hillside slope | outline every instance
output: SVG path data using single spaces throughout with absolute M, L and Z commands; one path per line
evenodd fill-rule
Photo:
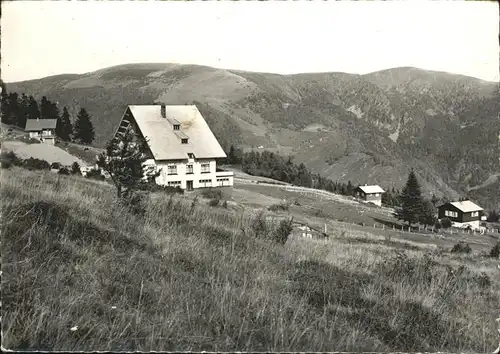
M 467 255 L 449 254 L 450 246 L 440 247 L 430 237 L 426 243 L 406 242 L 397 236 L 393 238 L 355 229 L 329 229 L 330 240 L 316 240 L 290 237 L 284 244 L 276 242 L 277 225 L 249 212 L 195 205 L 185 196 L 150 195 L 144 216 L 133 215 L 117 201 L 113 187 L 74 176 L 66 176 L 14 168 L 3 170 L 0 192 L 2 200 L 2 347 L 22 351 L 212 351 L 216 352 L 259 351 L 440 352 L 486 352 L 497 346 L 498 340 L 491 309 L 497 307 L 500 282 L 495 259 L 482 257 L 479 250 Z M 489 240 L 487 250 L 497 240 Z
M 96 145 L 102 147 L 116 127 L 127 104 L 149 104 L 156 102 L 171 104 L 196 103 L 225 149 L 232 143 L 248 149 L 259 146 L 285 154 L 293 154 L 298 162 L 304 162 L 309 169 L 334 179 L 350 180 L 354 183 L 378 183 L 384 186 L 400 188 L 405 181 L 409 168 L 415 166 L 425 192 L 456 198 L 468 188 L 482 183 L 492 174 L 500 171 L 498 142 L 500 98 L 496 84 L 458 75 L 420 70 L 415 68 L 398 68 L 365 75 L 338 73 L 326 73 L 283 75 L 227 70 L 194 65 L 164 64 L 132 64 L 113 67 L 81 75 L 63 75 L 37 80 L 6 84 L 8 90 L 33 94 L 38 98 L 44 95 L 70 108 L 73 116 L 81 105 L 91 113 L 96 127 Z M 484 201 L 489 205 L 495 203 L 490 197 Z

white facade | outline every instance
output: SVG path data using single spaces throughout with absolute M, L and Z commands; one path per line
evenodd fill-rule
M 155 161 L 151 159 L 145 162 L 146 167 L 155 165 L 157 169 L 161 170 L 160 175 L 156 178 L 155 182 L 159 185 L 176 187 L 178 186 L 182 189 L 191 189 L 215 187 L 234 186 L 234 174 L 230 171 L 216 171 L 216 160 L 199 160 L 193 159 L 166 161 Z
M 45 130 L 45 129 L 41 131 L 30 131 L 29 133 L 29 137 L 31 138 L 40 140 L 41 142 L 54 145 L 55 143 L 55 135 L 51 133 L 53 132 L 50 130 Z
M 463 223 L 457 222 L 452 222 L 452 226 L 458 228 L 466 228 L 469 226 L 473 229 L 480 229 L 480 221 L 478 220 L 474 221 L 464 222 Z

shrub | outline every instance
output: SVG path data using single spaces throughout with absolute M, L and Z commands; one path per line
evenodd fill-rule
M 274 204 L 268 207 L 268 210 L 273 211 L 288 211 L 289 209 L 289 204 L 285 202 L 282 202 L 278 204 Z
M 263 212 L 261 212 L 252 220 L 251 227 L 251 228 L 257 236 L 261 236 L 267 233 L 268 229 L 268 226 Z
M 78 162 L 75 161 L 71 166 L 71 174 L 76 174 L 81 175 L 81 171 L 80 166 L 78 163 Z
M 26 168 L 30 170 L 50 170 L 51 166 L 47 161 L 35 158 L 30 157 L 30 158 L 24 160 L 23 164 L 25 168 Z
M 10 151 L 8 152 L 2 152 L 0 155 L 0 159 L 1 167 L 4 168 L 9 168 L 12 166 L 18 166 L 22 165 L 22 160 L 19 158 L 17 156 L 14 152 Z
M 280 244 L 285 244 L 288 239 L 289 236 L 293 229 L 292 222 L 293 222 L 293 218 L 289 219 L 290 220 L 284 219 L 280 221 L 279 227 L 275 230 L 274 235 L 274 241 Z
M 59 169 L 57 170 L 61 169 L 61 164 L 59 162 L 55 162 L 51 164 L 51 169 Z
M 227 201 L 224 201 L 222 206 L 224 206 L 222 207 L 227 209 L 228 208 L 228 204 Z
M 163 192 L 169 194 L 184 194 L 184 190 L 179 186 L 164 186 L 156 184 L 154 181 L 148 181 L 150 182 L 143 183 L 138 186 L 139 189 L 144 191 L 155 192 Z
M 500 258 L 500 241 L 493 246 L 490 252 L 490 257 L 496 258 Z
M 65 175 L 70 175 L 70 174 L 69 170 L 65 167 L 63 167 L 59 169 L 58 174 Z
M 206 188 L 208 189 L 203 189 L 201 193 L 202 197 L 208 199 L 222 199 L 222 192 L 220 189 Z
M 210 200 L 208 204 L 210 206 L 214 207 L 219 205 L 220 201 L 220 199 L 216 198 L 214 198 Z
M 454 245 L 451 251 L 451 253 L 471 253 L 472 251 L 472 250 L 468 243 L 461 241 L 460 242 Z
M 101 181 L 105 179 L 103 175 L 102 176 L 101 171 L 102 170 L 93 168 L 94 169 L 89 170 L 86 175 L 86 178 L 91 179 L 97 180 Z
M 500 215 L 494 210 L 493 210 L 488 214 L 487 221 L 490 222 L 498 222 L 500 219 Z
M 446 218 L 441 219 L 441 224 L 442 228 L 446 229 L 451 227 L 452 225 L 452 223 L 450 219 L 445 217 Z
M 435 229 L 438 230 L 442 228 L 443 228 L 443 227 L 440 220 L 437 220 L 434 225 Z

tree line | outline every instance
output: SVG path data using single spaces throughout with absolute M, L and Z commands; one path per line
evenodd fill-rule
M 244 153 L 241 149 L 231 146 L 226 157 L 221 162 L 225 164 L 241 166 L 242 171 L 251 175 L 266 177 L 299 186 L 323 190 L 351 197 L 356 187 L 349 180 L 347 183 L 335 181 L 310 172 L 303 163 L 295 164 L 292 157 L 285 157 L 275 153 L 267 151 L 260 152 L 252 151 Z M 438 199 L 434 193 L 429 200 L 422 195 L 421 188 L 413 169 L 409 172 L 407 183 L 401 191 L 394 188 L 388 189 L 382 195 L 382 204 L 395 209 L 394 217 L 410 225 L 418 223 L 426 225 L 435 225 L 439 228 L 448 226 L 446 222 L 442 225 L 437 219 L 435 211 L 439 204 L 448 202 L 447 198 Z M 496 211 L 491 211 L 487 221 L 497 222 L 500 217 Z M 461 197 L 460 201 L 468 199 Z
M 293 162 L 293 157 L 285 157 L 275 153 L 267 151 L 260 152 L 252 151 L 245 153 L 240 149 L 231 146 L 226 158 L 221 161 L 222 163 L 241 166 L 242 171 L 251 175 L 266 177 L 299 186 L 323 190 L 347 196 L 352 196 L 357 186 L 353 185 L 351 181 L 345 182 L 334 181 L 309 171 L 303 163 L 297 164 Z M 382 195 L 382 202 L 386 205 L 391 206 L 395 206 L 399 204 L 398 191 L 392 188 Z
M 95 137 L 95 131 L 89 114 L 84 107 L 80 109 L 73 124 L 68 109 L 65 105 L 61 112 L 56 102 L 52 102 L 44 95 L 39 102 L 31 95 L 27 96 L 24 92 L 20 95 L 16 92 L 8 92 L 4 83 L 2 81 L 1 86 L 2 90 L 1 95 L 1 117 L 4 124 L 12 125 L 24 129 L 28 119 L 57 119 L 56 136 L 64 141 L 72 141 L 84 144 L 91 144 Z

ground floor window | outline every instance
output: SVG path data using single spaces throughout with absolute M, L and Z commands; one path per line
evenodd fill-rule
M 174 187 L 179 186 L 180 188 L 181 184 L 181 181 L 169 181 L 168 184 L 168 186 L 170 186 Z
M 224 186 L 225 185 L 229 185 L 229 178 L 218 178 L 217 181 L 220 185 Z
M 203 180 L 199 180 L 199 184 L 203 186 L 204 187 L 210 187 L 212 183 L 212 180 L 210 179 L 205 179 Z

